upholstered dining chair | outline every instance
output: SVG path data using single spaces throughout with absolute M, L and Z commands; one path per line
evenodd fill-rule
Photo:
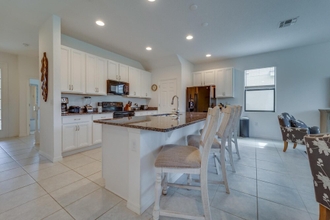
M 293 116 L 288 113 L 285 112 L 280 115 L 278 115 L 278 119 L 282 136 L 283 142 L 284 140 L 284 144 L 283 153 L 287 150 L 289 142 L 294 143 L 293 149 L 294 148 L 295 149 L 298 143 L 304 145 L 304 136 L 308 134 L 317 134 L 321 133 L 319 127 L 315 126 L 309 127 L 303 122 L 299 120 L 296 120 L 294 116 Z
M 206 125 L 202 132 L 199 149 L 193 146 L 185 146 L 172 144 L 163 146 L 156 159 L 155 164 L 156 172 L 155 195 L 155 202 L 153 212 L 153 219 L 155 220 L 159 219 L 159 216 L 164 216 L 191 219 L 203 219 L 210 220 L 211 218 L 208 193 L 208 180 L 207 176 L 208 161 L 210 149 L 213 142 L 220 113 L 218 106 L 217 106 L 212 109 L 209 109 L 206 121 Z M 202 191 L 201 193 L 204 214 L 203 216 L 192 216 L 187 213 L 179 213 L 160 209 L 159 205 L 160 201 L 161 191 L 166 195 L 167 187 L 168 186 L 198 190 Z M 175 173 L 200 174 L 200 186 L 195 186 L 179 184 L 167 183 L 167 175 L 170 173 Z
M 313 181 L 314 189 L 316 200 L 319 204 L 319 220 L 329 220 L 330 218 L 330 157 L 330 134 L 319 134 L 317 135 L 306 135 L 304 138 L 308 155 L 311 171 L 313 177 Z

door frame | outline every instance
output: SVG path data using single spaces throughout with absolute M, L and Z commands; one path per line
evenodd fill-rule
M 27 135 L 30 135 L 30 107 L 29 105 L 31 100 L 30 99 L 30 86 L 32 85 L 37 87 L 37 93 L 36 91 L 37 98 L 36 96 L 37 101 L 37 105 L 39 108 L 40 98 L 40 84 L 38 79 L 32 79 L 32 78 L 28 80 L 27 91 L 26 96 L 27 100 L 26 111 L 26 126 Z M 38 123 L 40 123 L 40 114 L 38 114 Z M 39 130 L 39 126 L 36 126 L 36 133 Z
M 10 117 L 9 116 L 9 86 L 8 81 L 9 83 L 8 74 L 8 64 L 6 63 L 1 63 L 0 61 L 1 77 L 1 84 L 2 82 L 1 89 L 1 107 L 2 105 L 1 112 L 1 118 L 2 128 L 0 131 L 0 138 L 3 138 L 8 137 L 9 133 L 9 121 L 8 121 Z

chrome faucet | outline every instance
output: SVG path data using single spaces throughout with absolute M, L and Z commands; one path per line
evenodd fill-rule
M 176 114 L 179 115 L 179 97 L 176 95 L 175 94 L 172 98 L 171 105 L 175 104 L 174 103 L 174 99 L 176 96 L 177 100 L 177 107 Z

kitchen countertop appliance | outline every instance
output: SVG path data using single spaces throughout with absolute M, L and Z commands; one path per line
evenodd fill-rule
M 123 102 L 102 102 L 102 112 L 113 112 L 113 118 L 118 118 L 134 116 L 135 115 L 134 111 L 123 111 Z
M 61 97 L 61 113 L 64 114 L 68 113 L 68 110 L 67 105 L 69 102 L 68 98 L 66 97 Z
M 91 97 L 84 97 L 84 103 L 85 111 L 88 113 L 92 113 L 93 111 L 93 107 L 91 105 Z

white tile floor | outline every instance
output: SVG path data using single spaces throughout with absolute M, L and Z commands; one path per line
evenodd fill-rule
M 152 206 L 139 216 L 127 209 L 125 201 L 104 188 L 104 182 L 101 176 L 101 152 L 100 148 L 67 157 L 56 163 L 52 163 L 38 154 L 38 148 L 33 146 L 33 136 L 24 138 L 0 139 L 0 219 L 22 219 L 26 220 L 31 219 L 63 220 L 68 219 L 117 219 L 121 220 L 134 219 L 152 219 Z M 223 185 L 209 184 L 209 192 L 213 219 L 258 219 L 262 220 L 277 219 L 309 219 L 318 219 L 318 205 L 315 201 L 312 180 L 307 156 L 302 145 L 293 150 L 291 145 L 286 153 L 282 153 L 282 142 L 247 138 L 238 140 L 242 157 L 239 161 L 234 154 L 236 173 L 231 172 L 231 167 L 227 165 L 229 184 L 231 190 L 230 194 L 226 194 Z M 170 189 L 167 196 L 162 197 L 161 204 L 163 208 L 185 211 L 192 214 L 202 213 L 200 195 L 198 191 L 189 191 L 182 189 Z M 222 176 L 217 176 L 211 159 L 209 170 L 209 180 L 219 180 Z M 185 176 L 178 181 L 185 181 Z

